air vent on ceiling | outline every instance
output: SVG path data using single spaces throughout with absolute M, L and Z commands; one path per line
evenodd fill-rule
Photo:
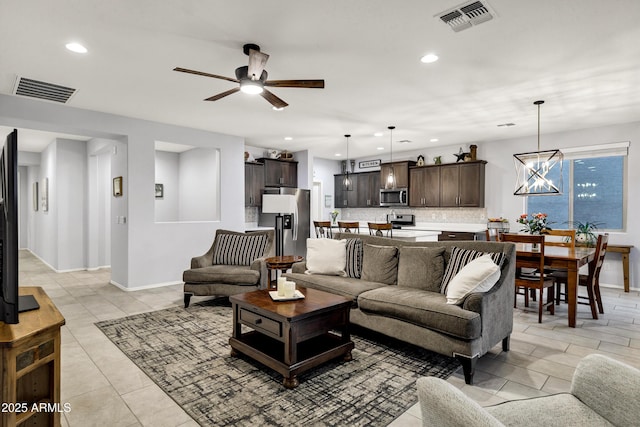
M 14 94 L 29 97 L 62 103 L 67 103 L 71 97 L 75 94 L 76 89 L 54 84 L 18 76 L 14 89 Z
M 453 31 L 458 32 L 471 27 L 490 20 L 494 18 L 496 15 L 485 0 L 481 1 L 474 1 L 465 3 L 437 14 L 435 16 L 451 27 Z

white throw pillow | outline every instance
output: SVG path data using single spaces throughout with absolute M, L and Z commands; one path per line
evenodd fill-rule
M 448 285 L 446 296 L 447 300 L 447 304 L 461 304 L 467 295 L 473 292 L 485 292 L 492 288 L 499 278 L 501 273 L 499 268 L 492 259 L 490 255 L 486 254 L 472 261 L 463 267 L 451 280 Z
M 346 240 L 324 239 L 316 239 L 308 238 L 307 245 L 306 274 L 320 274 L 327 275 L 346 276 L 345 265 L 346 267 Z

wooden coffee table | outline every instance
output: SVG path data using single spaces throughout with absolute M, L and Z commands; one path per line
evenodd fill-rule
M 306 298 L 293 301 L 273 301 L 266 289 L 231 296 L 229 299 L 233 307 L 233 335 L 229 340 L 232 356 L 242 353 L 283 375 L 283 385 L 288 388 L 298 387 L 297 375 L 335 358 L 342 356 L 345 361 L 351 360 L 351 351 L 355 346 L 350 339 L 349 324 L 349 311 L 352 303 L 352 299 L 316 290 L 298 287 Z M 250 327 L 251 331 L 242 333 L 241 324 Z

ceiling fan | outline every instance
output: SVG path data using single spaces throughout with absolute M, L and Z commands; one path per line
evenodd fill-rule
M 245 44 L 242 51 L 249 56 L 249 61 L 248 66 L 244 66 L 238 67 L 235 71 L 236 79 L 232 78 L 189 69 L 178 67 L 174 68 L 175 71 L 215 78 L 230 81 L 235 83 L 239 83 L 239 87 L 234 88 L 205 99 L 205 101 L 215 101 L 239 91 L 252 94 L 259 94 L 276 108 L 280 109 L 289 105 L 281 99 L 265 88 L 266 87 L 317 88 L 324 88 L 324 80 L 267 80 L 268 73 L 264 68 L 269 57 L 270 56 L 260 51 L 260 46 L 253 44 Z

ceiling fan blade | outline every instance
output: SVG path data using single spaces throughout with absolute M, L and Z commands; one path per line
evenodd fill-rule
M 273 87 L 310 88 L 324 88 L 324 80 L 271 80 L 266 82 L 265 81 L 265 86 Z
M 234 88 L 229 90 L 210 97 L 205 99 L 205 101 L 215 101 L 232 94 L 237 92 L 241 89 L 238 87 L 239 88 Z
M 260 95 L 264 98 L 275 107 L 278 108 L 283 108 L 287 106 L 288 106 L 288 104 L 268 90 L 264 89 L 262 93 Z
M 269 57 L 269 55 L 254 49 L 250 49 L 249 52 L 248 77 L 254 80 L 259 80 Z
M 237 83 L 239 82 L 239 80 L 223 76 L 212 74 L 194 70 L 187 69 L 179 67 L 177 67 L 173 69 L 175 71 L 187 73 L 192 74 L 209 77 L 225 80 Z

